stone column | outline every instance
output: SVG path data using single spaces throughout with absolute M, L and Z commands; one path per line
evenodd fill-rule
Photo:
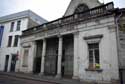
M 79 61 L 78 50 L 79 50 L 78 47 L 78 40 L 79 32 L 75 32 L 74 35 L 74 61 L 73 66 L 74 64 L 73 73 L 73 79 L 78 79 L 79 77 L 79 64 L 78 59 Z
M 43 39 L 43 45 L 42 52 L 41 65 L 41 71 L 40 75 L 44 75 L 44 65 L 45 61 L 46 49 L 46 39 Z
M 63 39 L 60 35 L 59 37 L 59 41 L 58 48 L 58 59 L 57 72 L 56 78 L 61 78 L 61 68 L 62 56 L 62 49 Z

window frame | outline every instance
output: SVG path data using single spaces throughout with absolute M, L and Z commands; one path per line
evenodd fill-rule
M 8 36 L 8 42 L 7 47 L 11 47 L 12 45 L 13 36 Z
M 16 31 L 20 31 L 21 25 L 21 20 L 18 20 L 17 23 Z
M 11 32 L 15 31 L 14 30 L 14 28 L 15 22 L 11 22 L 10 31 Z
M 96 70 L 97 72 L 97 70 L 101 71 L 99 70 L 103 71 L 101 70 L 100 57 L 100 44 L 101 40 L 103 37 L 103 35 L 101 34 L 97 35 L 93 35 L 84 37 L 85 42 L 86 40 L 87 45 L 88 49 L 87 47 L 88 57 L 88 68 L 85 70 L 94 71 Z M 99 57 L 99 64 L 94 65 L 95 64 L 91 65 L 94 66 L 91 68 L 90 68 L 89 55 L 89 49 L 88 45 L 91 44 L 95 44 L 98 43 Z M 94 58 L 94 63 L 95 61 L 95 57 L 97 56 L 92 57 Z M 95 66 L 97 66 L 98 65 L 98 67 L 94 67 Z M 94 52 L 93 54 L 95 54 Z
M 0 49 L 2 45 L 3 36 L 4 30 L 4 25 L 1 25 L 0 28 Z
M 13 46 L 13 47 L 17 47 L 18 45 L 19 39 L 19 35 L 15 35 Z
M 98 57 L 99 61 L 98 59 L 99 63 L 96 62 L 96 59 L 95 50 L 99 50 L 97 51 L 100 52 L 99 45 L 99 43 L 88 43 L 88 51 L 89 60 L 89 64 L 88 68 L 93 69 L 97 69 L 96 64 L 99 64 L 100 66 L 100 57 L 100 53 L 98 53 Z M 94 44 L 98 44 L 98 48 L 89 49 L 89 45 L 92 44 L 93 45 Z M 93 60 L 91 64 L 90 59 L 90 52 L 89 51 L 92 51 L 92 60 Z M 90 67 L 92 63 L 92 66 L 93 64 L 92 68 Z M 100 67 L 99 65 L 98 69 L 100 69 Z

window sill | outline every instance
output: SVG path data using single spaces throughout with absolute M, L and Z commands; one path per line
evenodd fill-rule
M 22 65 L 22 67 L 29 67 L 26 65 Z
M 15 47 L 19 47 L 17 46 L 12 46 Z
M 104 70 L 102 69 L 84 69 L 87 71 L 93 71 L 102 72 Z

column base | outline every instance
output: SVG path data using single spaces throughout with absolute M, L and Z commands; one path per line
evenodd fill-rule
M 33 71 L 29 71 L 26 73 L 33 74 Z
M 44 73 L 42 72 L 38 74 L 40 75 L 38 76 L 44 76 Z
M 80 78 L 77 76 L 73 76 L 72 79 L 74 79 L 78 80 Z
M 57 74 L 55 77 L 55 78 L 60 79 L 61 79 L 61 74 Z

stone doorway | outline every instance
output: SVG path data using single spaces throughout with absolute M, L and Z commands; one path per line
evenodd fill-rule
M 6 55 L 5 63 L 4 70 L 6 73 L 8 69 L 9 55 Z
M 11 65 L 10 70 L 11 72 L 15 72 L 16 65 L 17 55 L 16 54 L 12 54 Z
M 73 74 L 73 54 L 74 50 L 73 52 L 73 46 L 74 42 L 73 39 L 73 35 L 71 34 L 72 35 L 67 35 L 63 37 L 63 50 L 62 63 L 62 68 L 61 66 L 62 70 L 61 68 L 62 73 L 62 77 L 68 78 L 72 78 Z

